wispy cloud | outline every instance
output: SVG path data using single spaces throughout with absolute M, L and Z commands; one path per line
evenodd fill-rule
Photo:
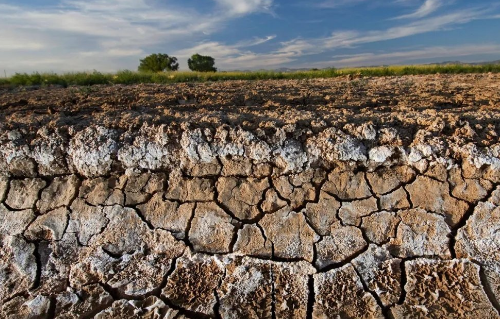
M 315 62 L 309 65 L 312 67 L 325 67 L 329 66 L 342 67 L 351 67 L 376 65 L 401 64 L 409 61 L 413 61 L 431 59 L 442 59 L 466 57 L 477 55 L 500 54 L 500 44 L 496 44 L 474 45 L 468 44 L 459 46 L 441 46 L 429 47 L 416 50 L 401 51 L 380 53 L 367 53 L 348 55 L 334 56 L 331 60 Z
M 285 53 L 285 52 L 256 53 L 249 50 L 247 48 L 273 40 L 277 37 L 273 35 L 263 38 L 256 38 L 251 40 L 238 42 L 238 43 L 231 45 L 215 41 L 205 42 L 192 47 L 182 49 L 174 52 L 174 55 L 180 59 L 182 68 L 185 60 L 195 53 L 200 53 L 214 57 L 219 68 L 224 70 L 245 69 L 250 69 L 270 67 L 287 63 L 292 61 L 296 54 L 292 52 Z
M 417 10 L 412 13 L 399 16 L 393 19 L 407 19 L 422 18 L 427 16 L 433 13 L 438 10 L 442 5 L 443 7 L 444 1 L 442 0 L 425 0 L 425 1 Z
M 352 30 L 335 32 L 329 37 L 310 39 L 300 39 L 284 42 L 280 52 L 295 52 L 303 55 L 308 54 L 314 54 L 334 49 L 343 48 L 349 48 L 364 44 L 384 41 L 397 39 L 425 33 L 434 32 L 446 29 L 485 17 L 486 11 L 482 10 L 463 10 L 455 12 L 423 19 L 406 24 L 396 26 L 383 30 L 360 31 Z
M 303 5 L 313 6 L 321 8 L 330 9 L 335 9 L 343 7 L 350 7 L 359 5 L 363 3 L 372 6 L 406 6 L 413 5 L 414 0 L 321 0 L 318 2 L 313 2 L 318 0 L 314 0 L 305 2 L 304 0 Z
M 260 45 L 273 40 L 278 36 L 275 35 L 271 35 L 263 38 L 260 38 L 256 37 L 250 40 L 247 40 L 239 42 L 234 46 L 239 47 L 250 47 Z
M 178 57 L 182 68 L 186 68 L 185 59 L 195 53 L 214 56 L 218 69 L 254 69 L 294 65 L 316 58 L 318 54 L 334 54 L 339 48 L 357 54 L 367 44 L 392 40 L 428 33 L 454 29 L 474 20 L 498 18 L 498 10 L 488 9 L 485 4 L 482 9 L 472 8 L 443 13 L 442 7 L 454 0 L 345 0 L 314 0 L 310 7 L 317 11 L 317 5 L 332 8 L 363 3 L 373 5 L 410 6 L 415 10 L 404 18 L 381 21 L 390 27 L 367 30 L 353 30 L 332 29 L 328 36 L 310 37 L 317 31 L 296 29 L 297 38 L 284 37 L 280 28 L 268 30 L 257 26 L 243 30 L 230 30 L 231 22 L 254 13 L 254 17 L 268 18 L 256 13 L 270 13 L 281 8 L 272 0 L 213 0 L 205 2 L 202 8 L 193 4 L 182 4 L 182 0 L 157 1 L 149 0 L 61 0 L 51 5 L 28 6 L 9 0 L 10 5 L 0 2 L 0 70 L 6 68 L 9 73 L 24 71 L 69 71 L 88 70 L 113 71 L 126 68 L 133 69 L 137 66 L 139 59 L 152 52 L 164 52 Z M 345 63 L 363 62 L 367 59 L 381 60 L 389 57 L 386 52 L 345 57 L 336 57 L 334 61 Z M 230 41 L 221 40 L 219 33 L 246 34 L 243 38 Z M 396 52 L 401 60 L 406 52 Z M 438 53 L 438 47 L 431 52 Z M 255 20 L 256 25 L 263 20 Z M 259 35 L 252 34 L 256 29 Z
M 174 6 L 171 2 L 163 3 L 145 0 L 62 0 L 55 5 L 50 6 L 30 7 L 19 5 L 0 4 L 0 68 L 11 68 L 16 71 L 31 70 L 38 60 L 39 71 L 66 71 L 87 69 L 116 70 L 116 65 L 128 66 L 132 58 L 137 61 L 144 53 L 160 49 L 169 53 L 191 41 L 198 41 L 219 30 L 230 20 L 240 16 L 270 9 L 273 0 L 213 0 L 218 6 L 206 13 L 187 6 Z M 263 39 L 257 38 L 247 41 L 246 46 L 254 46 L 274 38 Z M 32 57 L 27 59 L 19 57 Z
M 354 48 L 364 44 L 397 39 L 425 33 L 448 29 L 478 19 L 486 18 L 485 11 L 481 10 L 464 10 L 420 20 L 382 30 L 361 31 L 351 30 L 334 32 L 331 36 L 319 38 L 298 38 L 293 40 L 281 42 L 277 49 L 264 53 L 257 53 L 247 50 L 254 42 L 258 44 L 275 39 L 274 36 L 242 42 L 231 45 L 216 41 L 206 42 L 191 47 L 176 51 L 175 55 L 182 58 L 186 58 L 197 52 L 203 52 L 216 58 L 217 66 L 221 69 L 258 69 L 268 67 L 278 67 L 293 63 L 299 63 L 301 58 L 343 48 Z M 428 56 L 441 54 L 445 57 L 446 49 L 436 47 L 431 49 L 408 52 L 400 52 L 375 55 L 373 54 L 353 55 L 332 61 L 325 61 L 314 64 L 306 63 L 319 67 L 325 67 L 335 62 L 343 65 L 356 64 L 362 64 L 371 59 L 381 60 L 400 57 L 401 59 L 405 57 L 411 58 L 419 54 Z M 470 52 L 473 47 L 463 47 L 465 53 Z M 487 46 L 489 53 L 497 47 Z M 481 53 L 480 49 L 473 52 Z
M 231 14 L 240 15 L 245 15 L 256 12 L 270 12 L 273 2 L 272 0 L 215 0 L 217 3 Z
M 323 8 L 327 8 L 331 9 L 340 7 L 345 6 L 351 6 L 364 2 L 368 1 L 366 0 L 325 0 L 316 5 L 318 6 L 317 7 Z

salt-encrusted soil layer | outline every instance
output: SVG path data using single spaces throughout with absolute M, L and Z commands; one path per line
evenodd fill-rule
M 289 81 L 233 82 L 168 85 L 102 86 L 87 88 L 35 88 L 0 91 L 0 318 L 500 318 L 500 77 L 496 75 L 437 76 Z

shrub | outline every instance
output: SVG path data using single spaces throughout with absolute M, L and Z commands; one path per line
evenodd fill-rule
M 188 63 L 189 69 L 193 71 L 204 72 L 216 72 L 217 70 L 214 66 L 215 62 L 214 58 L 213 58 L 209 56 L 203 56 L 198 54 L 194 54 L 189 60 L 188 58 Z
M 141 60 L 140 59 L 140 64 L 137 71 L 144 72 L 154 72 L 173 71 L 177 71 L 179 66 L 177 62 L 177 58 L 168 56 L 169 55 L 160 53 L 156 54 L 152 54 Z

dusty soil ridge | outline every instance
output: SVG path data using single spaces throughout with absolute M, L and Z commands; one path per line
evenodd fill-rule
M 6 318 L 465 318 L 499 318 L 500 282 L 500 146 L 498 135 L 498 77 L 477 75 L 343 80 L 236 82 L 194 85 L 105 87 L 84 94 L 100 107 L 83 106 L 81 100 L 71 106 L 56 106 L 73 93 L 68 90 L 5 92 L 0 95 L 1 115 L 5 120 L 0 128 L 0 315 Z M 368 106 L 367 97 L 403 89 L 408 92 Z M 268 105 L 260 108 L 235 102 L 249 87 L 255 90 L 250 100 Z M 309 92 L 300 104 L 290 106 L 291 96 L 271 107 L 286 92 Z M 451 99 L 464 96 L 460 105 L 439 106 L 443 92 Z M 201 96 L 223 101 L 232 97 L 232 107 L 205 102 Z M 105 105 L 125 97 L 122 114 Z M 174 100 L 187 91 L 200 92 L 196 99 Z M 147 105 L 171 95 L 175 105 Z M 327 95 L 337 103 L 322 104 Z M 244 116 L 236 117 L 238 105 Z M 138 112 L 135 103 L 144 104 Z

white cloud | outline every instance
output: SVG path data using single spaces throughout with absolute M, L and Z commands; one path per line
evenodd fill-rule
M 267 53 L 258 54 L 244 49 L 245 45 L 241 44 L 228 45 L 220 42 L 208 42 L 175 52 L 176 56 L 186 58 L 197 52 L 212 56 L 216 59 L 217 66 L 221 69 L 256 69 L 268 67 L 275 67 L 299 60 L 303 56 L 312 55 L 343 48 L 352 48 L 364 44 L 396 39 L 445 29 L 483 17 L 484 11 L 467 10 L 424 19 L 387 29 L 362 32 L 358 31 L 342 31 L 333 33 L 330 37 L 309 39 L 298 39 L 282 42 L 278 49 Z M 362 56 L 352 56 L 353 59 L 366 57 Z M 356 62 L 346 59 L 342 62 Z
M 427 16 L 433 13 L 443 5 L 443 1 L 441 0 L 425 0 L 425 1 L 415 12 L 408 14 L 402 15 L 398 17 L 394 18 L 395 19 L 407 19 L 422 18 Z
M 187 6 L 174 6 L 171 2 L 163 3 L 146 0 L 61 0 L 57 5 L 33 7 L 0 4 L 0 69 L 8 69 L 10 74 L 14 72 L 51 71 L 69 71 L 99 69 L 104 66 L 103 70 L 110 70 L 110 66 L 120 65 L 119 69 L 128 68 L 135 68 L 140 58 L 148 51 L 163 51 L 169 53 L 185 45 L 190 41 L 198 41 L 218 30 L 229 20 L 242 15 L 266 9 L 272 4 L 272 0 L 231 1 L 225 5 L 232 7 L 231 12 L 212 11 L 203 13 Z M 274 38 L 264 39 L 256 38 L 248 41 L 247 46 L 257 45 Z
M 253 13 L 258 12 L 269 12 L 273 3 L 273 0 L 214 0 L 230 14 L 239 15 L 244 15 Z
M 330 9 L 335 9 L 343 7 L 355 6 L 362 3 L 366 3 L 370 5 L 381 6 L 404 6 L 413 5 L 414 0 L 322 0 L 319 2 L 313 2 L 313 6 L 321 8 Z M 311 5 L 311 1 L 303 1 L 303 5 L 309 6 Z
M 318 4 L 317 7 L 331 9 L 340 7 L 345 6 L 350 6 L 363 2 L 367 1 L 365 0 L 325 0 Z
M 258 69 L 268 67 L 272 67 L 293 61 L 296 54 L 292 52 L 285 53 L 285 52 L 256 53 L 248 50 L 246 48 L 261 44 L 272 40 L 277 36 L 269 36 L 264 38 L 256 38 L 248 41 L 244 41 L 231 45 L 226 44 L 215 41 L 206 42 L 174 52 L 174 55 L 180 59 L 180 66 L 185 68 L 185 61 L 193 54 L 198 53 L 211 56 L 215 59 L 216 65 L 220 70 L 253 69 Z
M 330 66 L 341 67 L 350 67 L 376 65 L 398 64 L 407 63 L 411 61 L 430 59 L 446 59 L 472 56 L 477 55 L 500 54 L 500 44 L 490 44 L 476 45 L 468 44 L 459 46 L 441 46 L 431 47 L 415 50 L 402 51 L 379 53 L 368 53 L 349 55 L 334 56 L 332 60 L 316 62 L 308 65 L 311 67 L 326 67 Z
M 331 36 L 323 38 L 307 39 L 297 39 L 283 43 L 280 52 L 294 52 L 300 55 L 306 55 L 315 54 L 339 48 L 350 48 L 364 44 L 384 41 L 407 37 L 415 35 L 443 30 L 475 20 L 484 18 L 485 11 L 473 10 L 465 10 L 438 16 L 428 18 L 382 30 L 360 31 L 351 30 L 334 32 Z
M 356 48 L 365 44 L 401 38 L 424 33 L 446 30 L 474 20 L 490 18 L 497 12 L 474 10 L 464 10 L 431 17 L 419 18 L 411 22 L 392 21 L 393 27 L 379 30 L 363 31 L 354 30 L 336 31 L 329 36 L 317 38 L 298 38 L 278 43 L 276 35 L 244 39 L 231 43 L 210 40 L 209 35 L 218 31 L 230 21 L 243 15 L 259 12 L 271 12 L 274 0 L 212 0 L 217 5 L 204 13 L 193 8 L 173 6 L 172 1 L 132 0 L 62 0 L 55 6 L 24 7 L 20 5 L 0 5 L 0 70 L 7 69 L 10 75 L 14 72 L 99 70 L 105 72 L 121 69 L 135 69 L 140 58 L 152 52 L 164 52 L 178 57 L 182 68 L 186 68 L 185 60 L 195 53 L 213 56 L 219 69 L 255 69 L 299 63 L 302 57 L 333 51 L 342 48 Z M 253 47 L 266 43 L 265 48 L 273 48 L 263 52 Z M 433 10 L 421 8 L 419 15 L 426 15 Z M 328 1 L 329 5 L 345 3 L 346 0 Z M 408 4 L 410 0 L 397 0 Z M 390 0 L 390 5 L 394 4 L 396 0 Z M 365 56 L 352 56 L 360 59 Z
M 250 47 L 260 45 L 275 39 L 278 36 L 274 35 L 271 35 L 264 38 L 260 38 L 256 37 L 250 40 L 242 41 L 237 43 L 236 46 L 239 47 Z

